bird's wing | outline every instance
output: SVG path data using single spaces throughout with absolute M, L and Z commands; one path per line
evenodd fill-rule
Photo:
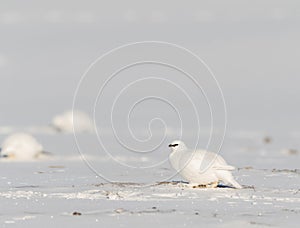
M 228 165 L 222 156 L 219 155 L 208 151 L 202 150 L 198 150 L 197 152 L 198 157 L 202 162 L 202 168 L 205 167 L 212 165 L 210 167 L 216 170 L 224 170 L 231 171 L 235 169 L 235 167 Z

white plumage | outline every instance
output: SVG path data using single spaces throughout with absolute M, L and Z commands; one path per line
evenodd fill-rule
M 93 130 L 93 126 L 92 121 L 89 116 L 85 113 L 81 111 L 75 110 L 74 111 L 70 110 L 63 113 L 54 117 L 52 121 L 52 125 L 58 130 L 67 133 L 73 133 L 73 127 L 76 132 L 92 132 Z
M 172 152 L 169 157 L 170 162 L 174 169 L 183 177 L 190 182 L 191 185 L 195 186 L 202 185 L 216 187 L 219 181 L 229 184 L 236 188 L 242 188 L 242 186 L 235 181 L 231 173 L 231 171 L 235 169 L 233 166 L 228 165 L 224 159 L 221 156 L 214 153 L 203 150 L 198 150 L 194 151 L 187 148 L 185 144 L 181 141 L 177 140 L 168 145 L 172 148 Z
M 6 138 L 3 142 L 1 148 L 1 157 L 2 159 L 17 160 L 30 160 L 35 159 L 42 155 L 43 153 L 43 146 L 32 136 L 28 134 L 24 133 L 16 133 Z

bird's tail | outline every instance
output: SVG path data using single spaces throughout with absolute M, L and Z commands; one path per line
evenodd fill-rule
M 232 186 L 238 189 L 242 189 L 243 188 L 237 181 L 232 178 L 229 182 Z
M 235 170 L 235 167 L 231 166 L 226 164 L 227 165 L 222 165 L 218 164 L 217 166 L 213 167 L 214 169 L 219 170 L 226 170 L 230 171 Z
M 243 187 L 236 181 L 235 181 L 231 173 L 232 172 L 221 170 L 223 171 L 217 171 L 217 175 L 220 180 L 221 180 L 226 184 L 230 184 L 234 187 L 238 189 L 240 189 Z
M 43 149 L 42 154 L 48 156 L 53 156 L 53 154 L 51 152 L 45 151 Z
M 36 154 L 36 158 L 49 158 L 53 156 L 53 154 L 51 152 L 43 151 L 37 155 Z

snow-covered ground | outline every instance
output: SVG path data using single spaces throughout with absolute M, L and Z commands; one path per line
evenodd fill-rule
M 121 227 L 143 226 L 148 227 L 156 226 L 161 227 L 169 226 L 180 227 L 192 225 L 192 227 L 206 226 L 213 227 L 217 225 L 221 227 L 237 226 L 256 227 L 264 227 L 297 226 L 300 210 L 300 187 L 298 163 L 300 154 L 295 150 L 291 155 L 279 145 L 284 145 L 285 139 L 279 136 L 266 144 L 261 136 L 245 138 L 228 137 L 221 153 L 230 163 L 239 167 L 233 174 L 245 188 L 240 190 L 221 187 L 214 189 L 194 189 L 189 187 L 184 183 L 177 183 L 182 179 L 177 176 L 167 179 L 161 178 L 171 176 L 174 172 L 168 163 L 151 172 L 139 168 L 134 174 L 130 176 L 116 168 L 112 169 L 116 161 L 109 159 L 98 159 L 94 157 L 93 166 L 101 167 L 108 173 L 99 173 L 114 178 L 115 182 L 110 182 L 98 177 L 85 163 L 81 158 L 74 144 L 72 135 L 37 135 L 44 145 L 53 152 L 53 157 L 48 160 L 29 162 L 1 162 L 0 194 L 1 204 L 0 219 L 2 227 L 9 227 L 13 225 L 20 227 L 27 227 L 40 226 L 40 224 L 65 225 L 78 227 L 86 225 L 94 225 Z M 143 161 L 133 157 L 123 157 L 123 162 L 131 160 L 131 165 L 139 165 Z M 159 148 L 162 158 L 170 153 L 169 148 Z M 126 176 L 128 181 L 116 181 L 121 180 Z M 52 144 L 57 141 L 57 145 Z
M 298 227 L 300 220 L 299 174 L 300 152 L 299 84 L 300 34 L 300 4 L 295 0 L 242 1 L 238 0 L 218 1 L 137 1 L 76 1 L 66 0 L 36 1 L 0 0 L 0 142 L 13 133 L 23 132 L 32 134 L 47 152 L 53 153 L 48 159 L 38 159 L 34 161 L 0 161 L 0 226 L 5 227 L 70 227 L 96 226 L 107 227 L 216 227 Z M 99 72 L 77 99 L 81 105 L 75 108 L 84 112 L 96 123 L 98 129 L 84 130 L 73 138 L 70 115 L 62 115 L 64 124 L 55 125 L 53 118 L 66 110 L 71 110 L 75 91 L 83 74 L 94 60 L 108 51 L 125 44 L 144 40 L 155 40 L 173 43 L 187 48 L 202 58 L 214 73 L 224 93 L 228 117 L 226 136 L 220 153 L 229 164 L 238 167 L 232 174 L 246 188 L 239 190 L 228 188 L 206 189 L 192 189 L 185 185 L 171 167 L 167 159 L 170 152 L 167 145 L 181 135 L 175 130 L 181 126 L 173 109 L 162 101 L 175 101 L 183 122 L 183 139 L 190 147 L 194 146 L 197 130 L 201 129 L 199 148 L 204 148 L 209 137 L 210 117 L 203 95 L 182 75 L 169 69 L 154 67 L 137 67 L 121 73 L 108 84 L 102 100 L 95 101 L 93 86 L 101 86 L 111 72 Z M 203 88 L 208 94 L 213 108 L 215 137 L 211 149 L 216 150 L 222 137 L 224 110 L 215 105 L 220 97 L 210 85 Z M 163 81 L 142 84 L 127 90 L 122 91 L 126 86 L 143 77 L 157 77 L 168 80 L 185 89 L 195 104 L 199 115 L 192 112 L 186 97 Z M 141 102 L 133 105 L 146 95 L 156 96 L 165 95 L 163 100 Z M 113 111 L 111 105 L 120 91 L 124 92 Z M 196 76 L 206 84 L 205 75 L 199 72 Z M 194 122 L 196 116 L 200 118 L 200 129 Z M 150 148 L 154 148 L 152 152 L 135 153 Z M 99 144 L 94 130 L 98 133 L 103 145 Z M 117 135 L 113 135 L 111 116 Z M 121 144 L 134 148 L 135 152 L 127 149 Z M 129 107 L 133 110 L 128 122 Z M 164 123 L 169 128 L 164 133 Z M 156 117 L 161 117 L 165 122 L 159 121 Z M 170 60 L 177 55 L 164 58 Z M 165 57 L 161 51 L 158 56 Z

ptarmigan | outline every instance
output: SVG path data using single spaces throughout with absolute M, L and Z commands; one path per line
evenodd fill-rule
M 15 133 L 4 140 L 1 147 L 1 151 L 0 155 L 1 159 L 10 160 L 33 160 L 35 159 L 49 156 L 49 153 L 43 151 L 43 147 L 34 137 L 29 134 L 23 133 Z
M 188 149 L 182 141 L 177 140 L 172 142 L 169 146 L 173 150 L 169 157 L 170 162 L 174 169 L 183 177 L 194 187 L 217 187 L 220 180 L 225 184 L 229 184 L 236 188 L 243 188 L 240 184 L 235 181 L 231 173 L 231 171 L 235 169 L 233 166 L 228 165 L 224 159 L 221 156 L 214 153 L 203 150 L 195 150 L 195 151 Z
M 92 132 L 93 130 L 93 126 L 92 121 L 89 116 L 85 113 L 81 111 L 75 110 L 74 111 L 70 110 L 63 113 L 54 117 L 52 121 L 52 125 L 56 130 L 67 133 L 73 133 L 74 131 L 78 133 L 83 132 Z

